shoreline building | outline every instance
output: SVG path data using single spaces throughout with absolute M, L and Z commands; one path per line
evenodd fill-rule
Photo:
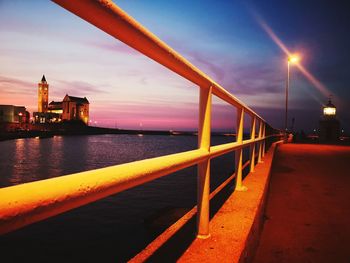
M 13 131 L 17 130 L 28 129 L 29 128 L 28 123 L 29 125 L 30 114 L 26 109 L 24 106 L 6 105 L 0 105 L 0 131 Z
M 38 85 L 38 112 L 41 112 L 46 113 L 48 110 L 48 104 L 49 90 L 49 86 L 44 75 L 43 76 L 40 83 L 39 81 Z
M 38 110 L 37 112 L 33 112 L 33 117 L 34 123 L 38 123 L 42 124 L 56 122 L 60 122 L 61 120 L 59 114 L 50 112 L 49 107 L 48 101 L 49 97 L 49 85 L 46 80 L 45 76 L 44 74 L 41 80 L 38 84 Z
M 53 113 L 59 114 L 61 116 L 63 112 L 62 106 L 62 102 L 59 102 L 51 101 L 48 106 L 48 112 Z
M 332 104 L 331 99 L 329 99 L 328 104 L 323 107 L 323 116 L 321 120 L 319 122 L 319 139 L 322 141 L 334 141 L 339 140 L 340 132 L 340 122 L 337 120 L 336 115 L 336 107 Z
M 70 96 L 66 94 L 62 102 L 62 120 L 79 120 L 83 121 L 87 126 L 89 122 L 89 102 L 86 97 L 82 98 L 78 97 Z
M 66 94 L 62 101 L 52 101 L 48 104 L 49 94 L 49 86 L 44 75 L 38 85 L 38 112 L 33 112 L 34 122 L 37 123 L 56 123 L 64 121 L 81 121 L 88 125 L 89 121 L 89 102 L 85 96 L 84 98 L 78 97 L 70 96 Z
M 6 105 L 0 105 L 0 122 L 5 123 L 3 122 L 12 123 L 27 123 L 29 120 L 29 113 L 24 106 Z

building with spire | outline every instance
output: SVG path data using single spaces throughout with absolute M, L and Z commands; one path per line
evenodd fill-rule
M 46 113 L 48 110 L 48 104 L 49 90 L 49 86 L 46 80 L 45 76 L 44 74 L 40 82 L 38 84 L 38 112 L 41 113 L 41 112 Z
M 89 121 L 89 102 L 85 96 L 84 98 L 78 97 L 70 96 L 66 94 L 62 101 L 52 101 L 48 104 L 49 96 L 49 86 L 44 75 L 38 85 L 38 112 L 33 112 L 34 122 L 37 123 L 55 123 L 63 121 L 81 121 L 88 125 Z

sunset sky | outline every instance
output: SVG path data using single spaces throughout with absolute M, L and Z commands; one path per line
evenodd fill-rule
M 266 31 L 268 27 L 284 44 L 290 52 L 299 52 L 302 58 L 301 65 L 314 77 L 312 81 L 296 67 L 291 67 L 290 106 L 289 116 L 295 118 L 295 128 L 309 131 L 318 127 L 322 104 L 327 103 L 329 94 L 337 108 L 342 127 L 348 132 L 350 128 L 350 93 L 348 85 L 350 78 L 350 38 L 348 32 L 349 20 L 346 7 L 339 3 L 331 5 L 318 1 L 190 1 L 126 0 L 114 2 L 161 39 L 168 44 L 229 91 L 252 108 L 276 128 L 283 128 L 284 117 L 286 67 L 286 55 Z M 50 86 L 49 100 L 61 101 L 65 94 L 86 97 L 90 100 L 90 119 L 99 126 L 125 128 L 192 130 L 197 129 L 198 99 L 198 87 L 137 52 L 52 2 L 43 0 L 31 1 L 0 1 L 0 104 L 24 105 L 31 113 L 37 110 L 37 85 L 44 73 Z M 233 109 L 218 99 L 214 99 L 213 114 L 213 128 L 219 130 L 230 130 L 234 126 Z

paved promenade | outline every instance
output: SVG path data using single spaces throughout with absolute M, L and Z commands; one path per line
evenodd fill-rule
M 350 263 L 350 146 L 340 146 L 318 145 L 286 144 L 280 146 L 277 151 L 273 165 L 264 226 L 258 249 L 255 258 L 255 263 L 312 262 L 325 262 Z

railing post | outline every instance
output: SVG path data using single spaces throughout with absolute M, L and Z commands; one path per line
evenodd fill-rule
M 209 205 L 210 183 L 210 160 L 209 158 L 204 161 L 198 164 L 198 169 L 197 176 L 198 180 L 197 185 L 197 238 L 207 238 L 210 236 L 209 229 Z M 211 105 L 212 87 L 207 88 L 203 87 L 200 87 L 199 114 L 198 141 L 198 147 L 205 150 L 209 152 L 210 151 L 211 121 Z
M 236 179 L 236 185 L 235 190 L 240 191 L 246 191 L 248 187 L 243 186 L 242 183 L 242 166 L 243 152 L 243 148 L 240 148 L 235 151 L 235 159 Z M 236 135 L 237 139 L 235 140 L 240 144 L 244 143 L 243 142 L 243 135 L 244 115 L 244 109 L 242 108 L 237 108 L 237 130 Z
M 264 139 L 262 145 L 262 157 L 264 157 L 265 153 L 265 148 L 266 140 L 265 136 L 266 138 L 266 126 L 264 122 L 263 123 L 262 135 Z
M 258 163 L 261 163 L 262 161 L 262 154 L 263 144 L 265 140 L 261 140 L 259 141 L 258 158 Z M 263 138 L 263 125 L 264 125 L 262 120 L 260 120 L 259 123 L 259 131 L 258 138 L 261 139 Z
M 255 166 L 255 143 L 252 143 L 250 146 L 250 172 L 254 172 Z M 252 119 L 251 126 L 251 131 L 250 135 L 251 140 L 254 140 L 255 138 L 255 130 L 256 120 L 255 116 L 252 116 L 251 121 Z

